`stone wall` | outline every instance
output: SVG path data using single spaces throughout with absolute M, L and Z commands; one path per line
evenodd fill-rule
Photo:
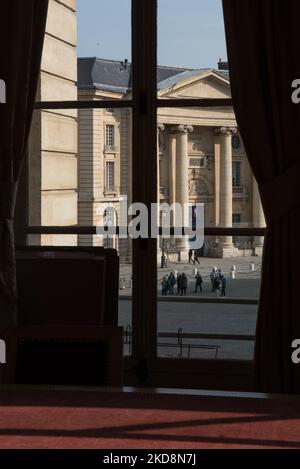
M 29 225 L 70 225 L 77 224 L 78 217 L 77 210 L 77 110 L 49 110 L 45 111 L 35 111 L 29 145 Z M 58 100 L 77 100 L 77 33 L 76 0 L 50 0 L 48 14 L 42 59 L 40 79 L 37 96 L 37 100 L 49 101 Z M 42 235 L 44 236 L 29 236 L 29 244 L 56 245 L 77 245 L 77 236 Z

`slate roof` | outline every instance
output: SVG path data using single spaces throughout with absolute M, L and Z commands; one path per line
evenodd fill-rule
M 122 93 L 123 94 L 130 92 L 131 88 L 131 64 L 114 60 L 96 58 L 96 57 L 78 58 L 78 88 L 82 90 L 87 90 L 98 89 Z M 202 72 L 206 72 L 213 69 L 189 69 L 176 67 L 158 66 L 158 89 L 160 90 L 171 86 L 184 79 L 197 75 Z M 215 72 L 228 79 L 228 73 L 222 71 L 214 70 Z

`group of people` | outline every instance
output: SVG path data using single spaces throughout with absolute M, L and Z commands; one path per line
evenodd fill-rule
M 177 284 L 177 294 L 184 295 L 187 293 L 188 281 L 187 277 L 185 273 L 177 274 L 171 273 L 165 276 L 162 280 L 162 295 L 165 296 L 169 294 L 174 294 L 174 288 Z M 199 290 L 202 294 L 202 288 L 203 280 L 201 275 L 198 271 L 195 276 L 195 294 Z
M 164 277 L 163 278 L 161 283 L 162 289 L 162 295 L 165 296 L 169 294 L 173 296 L 174 292 L 175 286 L 177 286 L 177 294 L 186 295 L 188 286 L 188 280 L 185 273 L 178 274 L 175 270 L 175 273 L 172 272 Z M 226 277 L 222 274 L 221 269 L 213 268 L 213 269 L 210 275 L 212 290 L 212 292 L 216 293 L 220 296 L 226 296 Z M 203 279 L 200 273 L 196 270 L 195 277 L 195 293 L 202 292 Z
M 185 273 L 177 274 L 176 277 L 172 271 L 170 274 L 165 276 L 162 280 L 162 295 L 165 296 L 169 294 L 174 294 L 174 288 L 176 284 L 177 286 L 177 294 L 184 295 L 186 295 L 188 283 L 187 277 Z
M 220 293 L 220 296 L 226 296 L 226 279 L 224 275 L 222 274 L 221 269 L 219 269 L 213 268 L 211 273 L 210 275 L 212 290 L 212 292 L 215 292 Z

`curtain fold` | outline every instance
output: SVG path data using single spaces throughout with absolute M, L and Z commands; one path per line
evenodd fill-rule
M 262 275 L 255 348 L 255 378 L 256 390 L 277 393 L 300 393 L 300 365 L 293 364 L 291 358 L 292 350 L 291 345 L 293 340 L 300 337 L 300 304 L 299 300 L 300 284 L 299 270 L 300 262 L 299 236 L 300 232 L 300 105 L 294 105 L 291 98 L 292 90 L 291 85 L 293 80 L 300 77 L 300 51 L 299 30 L 300 0 L 223 0 L 223 8 L 233 104 L 238 124 L 250 164 L 258 184 L 267 224 L 262 267 Z
M 1 3 L 0 28 L 0 79 L 5 81 L 6 89 L 6 103 L 0 105 L 0 326 L 15 325 L 17 321 L 16 310 L 16 286 L 13 220 L 18 184 L 26 151 L 38 81 L 47 14 L 48 0 L 9 0 Z

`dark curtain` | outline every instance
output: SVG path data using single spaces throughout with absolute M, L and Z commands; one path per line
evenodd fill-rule
M 48 0 L 6 0 L 1 2 L 0 27 L 0 79 L 6 83 L 6 104 L 0 104 L 0 326 L 16 324 L 16 289 L 13 220 L 18 183 L 21 174 L 23 162 L 26 156 L 27 144 L 39 76 L 40 65 L 47 14 Z
M 294 338 L 300 338 L 300 251 L 299 246 L 300 224 L 300 105 L 293 104 L 291 98 L 292 90 L 291 85 L 293 80 L 300 77 L 300 45 L 299 34 L 300 0 L 223 0 L 223 6 L 233 103 L 237 121 L 251 166 L 258 183 L 267 224 L 263 259 L 262 278 L 255 347 L 255 373 L 256 389 L 260 391 L 282 393 L 300 393 L 300 365 L 293 364 L 291 360 L 291 344 Z

